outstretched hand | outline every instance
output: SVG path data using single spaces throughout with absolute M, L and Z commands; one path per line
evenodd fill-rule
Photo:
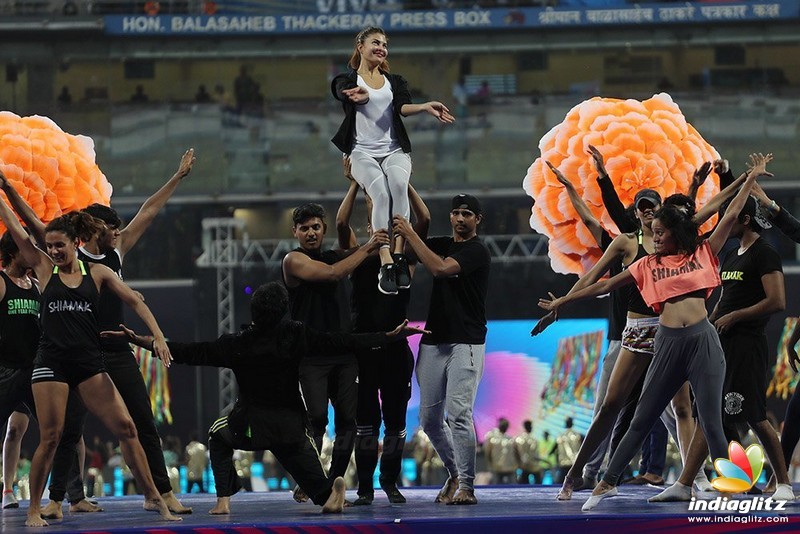
M 369 99 L 369 93 L 367 89 L 361 86 L 357 86 L 350 89 L 346 89 L 342 90 L 342 94 L 351 102 L 355 104 L 362 104 L 366 103 Z
M 773 158 L 771 152 L 765 155 L 761 153 L 754 153 L 750 155 L 750 160 L 747 164 L 748 169 L 748 173 L 757 176 L 772 176 L 774 175 L 766 170 L 766 166 Z
M 699 167 L 695 171 L 693 175 L 692 181 L 694 185 L 698 188 L 703 185 L 710 173 L 712 166 L 711 162 L 706 161 Z
M 455 118 L 447 107 L 439 101 L 430 101 L 425 104 L 425 110 L 430 114 L 437 118 L 441 123 L 450 124 L 454 122 Z
M 166 342 L 163 338 L 157 339 L 153 336 L 145 336 L 137 334 L 122 323 L 118 326 L 122 329 L 118 331 L 101 331 L 99 335 L 103 338 L 111 338 L 124 339 L 138 346 L 152 351 L 154 355 L 160 359 L 165 367 L 169 367 L 172 361 L 172 357 Z
M 546 160 L 545 162 L 561 184 L 568 188 L 574 188 L 573 184 L 565 177 L 563 173 L 554 166 L 551 162 Z
M 591 157 L 594 163 L 595 167 L 597 171 L 600 176 L 607 176 L 607 172 L 604 165 L 604 159 L 601 153 L 596 147 L 592 145 L 588 145 L 588 153 Z
M 539 334 L 545 330 L 549 326 L 558 320 L 558 315 L 556 311 L 551 311 L 540 319 L 531 331 L 530 335 L 533 337 Z
M 538 304 L 539 307 L 546 310 L 555 312 L 557 315 L 558 309 L 563 303 L 563 298 L 557 298 L 552 292 L 548 292 L 550 299 L 539 299 Z
M 408 325 L 409 320 L 405 319 L 402 323 L 398 325 L 395 329 L 391 331 L 386 333 L 387 338 L 403 338 L 408 337 L 412 335 L 419 334 L 430 334 L 431 332 L 427 330 L 421 328 L 409 326 Z
M 180 162 L 178 170 L 176 171 L 176 175 L 182 178 L 186 177 L 191 171 L 196 159 L 194 156 L 194 148 L 189 148 L 183 155 Z

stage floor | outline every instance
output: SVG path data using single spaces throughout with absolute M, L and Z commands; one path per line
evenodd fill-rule
M 172 532 L 215 534 L 229 533 L 250 534 L 261 532 L 291 533 L 356 532 L 441 532 L 449 528 L 458 529 L 459 534 L 467 532 L 531 532 L 557 528 L 557 534 L 595 532 L 701 532 L 800 532 L 800 504 L 789 504 L 784 512 L 753 512 L 749 514 L 726 512 L 689 512 L 687 503 L 648 504 L 645 499 L 661 490 L 653 487 L 622 486 L 620 495 L 602 502 L 594 512 L 580 512 L 589 492 L 578 492 L 572 501 L 558 502 L 555 498 L 558 488 L 554 486 L 491 486 L 477 488 L 478 506 L 445 506 L 432 503 L 438 488 L 401 488 L 408 501 L 401 505 L 390 505 L 381 490 L 376 490 L 376 501 L 370 506 L 347 508 L 342 514 L 322 515 L 319 507 L 309 503 L 300 504 L 293 502 L 290 492 L 240 493 L 232 498 L 230 516 L 211 516 L 206 513 L 214 504 L 215 496 L 207 494 L 182 495 L 182 501 L 195 509 L 179 523 L 159 521 L 155 513 L 142 511 L 142 497 L 109 497 L 97 499 L 105 512 L 93 514 L 68 514 L 66 506 L 63 520 L 51 521 L 48 529 L 27 529 L 24 524 L 28 501 L 23 501 L 19 509 L 2 511 L 1 532 L 12 534 L 23 532 L 89 532 L 166 534 Z M 348 499 L 355 499 L 355 491 L 348 491 Z

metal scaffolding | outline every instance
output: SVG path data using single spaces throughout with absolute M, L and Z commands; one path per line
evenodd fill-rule
M 197 265 L 216 268 L 217 293 L 217 313 L 218 335 L 234 333 L 234 268 L 240 264 L 239 250 L 243 243 L 247 243 L 248 239 L 245 232 L 242 243 L 236 240 L 236 231 L 244 231 L 244 221 L 234 218 L 208 218 L 202 220 L 204 252 L 197 261 Z M 237 388 L 234 374 L 230 369 L 222 368 L 219 372 L 219 407 L 220 413 L 227 414 L 232 408 L 237 396 Z

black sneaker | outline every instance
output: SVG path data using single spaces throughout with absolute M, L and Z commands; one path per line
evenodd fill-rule
M 395 483 L 385 483 L 381 481 L 380 484 L 381 487 L 386 494 L 390 503 L 395 504 L 399 504 L 406 503 L 406 499 L 399 491 Z
M 374 498 L 374 493 L 370 493 L 363 495 L 359 495 L 357 499 L 352 503 L 352 506 L 359 506 L 372 505 Z
M 388 295 L 396 295 L 398 292 L 396 281 L 396 266 L 393 264 L 387 264 L 381 266 L 378 278 L 378 288 L 381 293 Z
M 396 267 L 396 273 L 395 275 L 397 287 L 402 289 L 406 289 L 410 288 L 411 282 L 411 278 L 407 258 L 402 254 L 393 254 L 392 257 Z

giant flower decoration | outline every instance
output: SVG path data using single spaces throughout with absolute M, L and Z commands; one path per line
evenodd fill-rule
M 3 111 L 0 115 L 0 167 L 7 178 L 40 219 L 47 222 L 65 213 L 83 208 L 93 203 L 109 204 L 113 188 L 95 162 L 94 142 L 87 136 L 66 134 L 52 119 L 40 116 L 20 117 L 14 113 Z
M 595 97 L 572 108 L 561 123 L 550 130 L 539 142 L 540 156 L 530 165 L 523 183 L 526 193 L 534 199 L 530 224 L 533 229 L 549 237 L 549 252 L 552 268 L 557 272 L 583 274 L 602 256 L 600 249 L 572 206 L 565 188 L 548 168 L 545 162 L 549 161 L 573 183 L 577 191 L 604 228 L 614 235 L 620 233 L 604 209 L 594 164 L 587 150 L 589 145 L 595 146 L 604 157 L 606 169 L 623 204 L 632 204 L 636 192 L 643 188 L 655 189 L 664 197 L 674 193 L 687 193 L 695 171 L 703 162 L 716 160 L 720 156 L 685 119 L 680 110 L 668 94 L 662 93 L 644 101 Z M 698 191 L 696 201 L 700 207 L 719 191 L 719 178 L 713 173 Z M 700 231 L 710 230 L 716 218 L 705 223 Z

